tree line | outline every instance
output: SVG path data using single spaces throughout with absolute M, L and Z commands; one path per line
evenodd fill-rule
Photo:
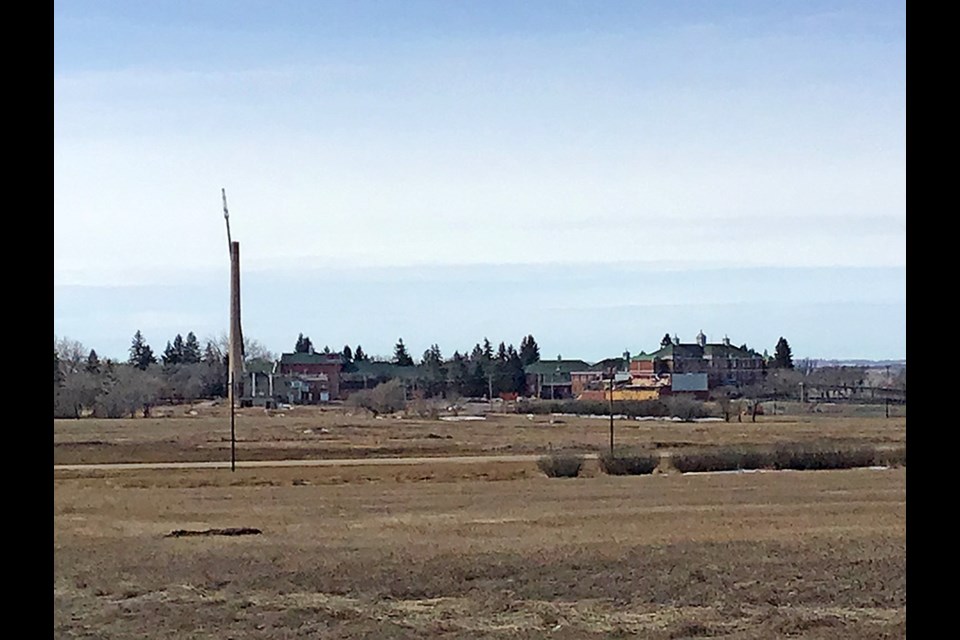
M 168 341 L 159 358 L 141 332 L 137 330 L 131 340 L 127 360 L 123 362 L 100 358 L 94 349 L 86 350 L 79 341 L 54 337 L 54 417 L 77 418 L 88 413 L 100 417 L 118 417 L 149 414 L 150 408 L 160 402 L 188 402 L 206 398 L 221 398 L 227 396 L 229 339 L 224 335 L 207 340 L 203 349 L 195 333 L 179 334 Z M 445 359 L 436 343 L 425 351 L 418 364 L 410 355 L 402 339 L 397 341 L 392 359 L 370 358 L 359 345 L 353 348 L 346 344 L 339 354 L 349 372 L 353 363 L 384 361 L 400 366 L 417 369 L 412 383 L 429 397 L 451 394 L 478 396 L 508 392 L 524 393 L 525 387 L 523 367 L 539 359 L 539 349 L 533 335 L 522 338 L 520 350 L 501 342 L 495 351 L 488 338 L 476 344 L 470 354 L 455 352 L 451 358 Z M 244 358 L 248 363 L 255 360 L 273 361 L 276 357 L 255 340 L 244 338 Z M 314 353 L 311 339 L 301 333 L 297 339 L 294 351 L 300 353 Z M 322 352 L 333 354 L 326 346 Z
M 476 344 L 469 353 L 456 351 L 449 358 L 445 358 L 439 346 L 433 343 L 416 362 L 401 337 L 397 340 L 391 358 L 371 357 L 364 353 L 362 346 L 358 344 L 355 348 L 345 345 L 339 354 L 345 366 L 343 371 L 348 372 L 355 369 L 352 364 L 362 362 L 385 362 L 401 367 L 415 368 L 416 372 L 411 378 L 418 391 L 429 397 L 444 396 L 451 394 L 473 397 L 485 396 L 489 394 L 513 393 L 524 394 L 526 387 L 524 367 L 540 359 L 540 349 L 533 335 L 527 335 L 521 339 L 519 350 L 512 345 L 501 341 L 496 349 L 487 337 Z M 298 336 L 294 349 L 298 353 L 315 353 L 312 341 L 302 333 Z M 333 354 L 329 347 L 324 347 L 320 353 Z
M 159 358 L 138 329 L 132 338 L 127 360 L 123 362 L 100 358 L 94 349 L 86 350 L 81 343 L 67 338 L 55 339 L 54 417 L 77 417 L 86 413 L 104 417 L 119 417 L 150 412 L 150 407 L 160 402 L 188 402 L 204 398 L 221 398 L 227 395 L 228 338 L 224 335 L 208 339 L 203 347 L 194 333 L 178 334 L 168 341 Z M 532 334 L 522 337 L 519 349 L 502 341 L 496 346 L 486 337 L 469 351 L 456 351 L 446 358 L 437 344 L 433 344 L 415 361 L 402 339 L 398 339 L 391 357 L 369 357 L 359 343 L 355 348 L 345 344 L 339 354 L 346 373 L 357 370 L 356 362 L 388 362 L 399 367 L 410 367 L 411 375 L 405 377 L 420 397 L 483 397 L 508 393 L 526 394 L 525 367 L 540 360 L 540 348 Z M 737 391 L 755 397 L 791 397 L 797 395 L 799 383 L 838 387 L 863 387 L 865 375 L 863 368 L 849 367 L 837 369 L 809 368 L 805 362 L 797 370 L 788 341 L 782 336 L 776 344 L 774 357 L 763 357 L 771 370 L 762 382 Z M 248 363 L 257 360 L 273 362 L 276 357 L 257 341 L 244 338 L 244 358 Z M 294 346 L 296 353 L 314 353 L 314 347 L 309 337 L 300 333 Z M 905 390 L 905 369 L 894 382 L 894 386 Z M 334 354 L 328 346 L 321 353 Z
M 116 417 L 131 416 L 141 413 L 148 415 L 151 407 L 160 402 L 187 402 L 205 398 L 218 398 L 226 396 L 228 383 L 227 362 L 228 339 L 224 336 L 208 339 L 204 348 L 192 331 L 184 338 L 180 333 L 168 342 L 159 359 L 139 329 L 133 336 L 126 361 L 116 361 L 109 358 L 101 359 L 94 349 L 86 350 L 79 341 L 54 337 L 54 417 L 77 418 L 87 413 L 100 417 Z M 274 356 L 257 341 L 245 339 L 245 353 L 248 360 L 260 358 L 271 360 Z

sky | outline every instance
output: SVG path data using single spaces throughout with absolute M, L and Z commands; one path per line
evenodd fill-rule
M 447 356 L 485 338 L 515 344 L 532 332 L 544 352 L 591 360 L 655 348 L 665 331 L 691 342 L 697 332 L 770 351 L 783 335 L 797 357 L 898 359 L 906 357 L 905 7 L 903 2 L 424 1 L 152 1 L 54 2 L 54 331 L 110 357 L 123 358 L 138 328 L 158 352 L 177 333 L 210 337 L 227 330 L 229 266 L 220 190 L 226 188 L 233 238 L 241 243 L 243 331 L 275 352 L 290 351 L 301 331 L 319 345 L 362 344 L 367 353 L 389 355 L 400 336 L 416 356 L 436 342 Z

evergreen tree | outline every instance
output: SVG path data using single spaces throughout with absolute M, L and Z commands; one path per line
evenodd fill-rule
M 311 341 L 309 337 L 305 337 L 302 333 L 299 333 L 297 341 L 295 347 L 295 353 L 313 353 L 313 346 Z
M 184 344 L 183 337 L 178 333 L 175 337 L 173 343 L 173 348 L 176 355 L 176 360 L 175 364 L 179 364 L 183 362 L 184 348 Z
M 167 367 L 179 364 L 180 360 L 180 356 L 173 345 L 168 341 L 161 357 L 164 366 Z
M 354 352 L 353 358 L 355 362 L 367 361 L 369 359 L 362 349 L 361 345 L 358 344 Z
M 400 338 L 395 346 L 394 353 L 393 362 L 400 366 L 412 366 L 415 364 L 412 358 L 407 351 L 406 347 L 403 342 L 402 338 Z
M 539 348 L 533 336 L 529 335 L 521 340 L 519 356 L 522 363 L 525 367 L 540 360 L 540 353 Z
M 505 344 L 501 341 L 499 344 L 496 359 L 501 362 L 506 362 L 508 359 L 507 350 Z
M 780 368 L 793 369 L 794 367 L 791 349 L 787 341 L 784 337 L 780 337 L 776 345 L 773 363 L 773 367 Z
M 669 333 L 666 333 L 664 337 L 662 339 L 660 344 L 661 348 L 663 348 L 669 346 L 673 343 L 673 341 Z
M 182 364 L 195 364 L 201 362 L 201 352 L 199 343 L 196 336 L 193 332 L 189 332 L 183 345 L 181 360 Z
M 202 383 L 202 394 L 206 397 L 212 398 L 217 397 L 223 397 L 227 396 L 228 378 L 228 356 L 215 342 L 208 341 L 201 361 L 205 366 L 201 375 Z
M 482 353 L 484 361 L 490 362 L 493 358 L 493 350 L 492 345 L 489 340 L 485 336 L 483 343 Z
M 442 365 L 443 361 L 441 350 L 437 344 L 433 344 L 429 349 L 424 352 L 421 362 L 422 365 Z
M 139 369 L 146 370 L 151 364 L 155 364 L 157 361 L 152 349 L 145 341 L 141 332 L 137 330 L 132 340 L 130 351 L 129 363 Z
M 349 345 L 344 345 L 342 352 L 342 357 L 345 363 L 349 363 L 353 361 L 353 353 Z
M 487 381 L 485 371 L 481 360 L 477 360 L 472 363 L 466 382 L 466 395 L 477 398 L 487 395 Z
M 212 365 L 222 363 L 224 362 L 224 356 L 216 345 L 212 341 L 208 341 L 203 354 L 202 360 L 205 364 Z
M 448 380 L 448 388 L 453 391 L 461 395 L 465 395 L 467 383 L 467 358 L 456 351 L 455 351 L 447 368 Z
M 507 390 L 523 395 L 526 395 L 526 377 L 523 364 L 519 354 L 515 351 L 511 345 L 508 349 L 508 357 L 506 367 L 509 387 Z
M 428 396 L 438 396 L 444 393 L 446 386 L 446 377 L 447 375 L 440 349 L 437 344 L 433 344 L 429 349 L 424 352 L 421 362 L 421 376 L 423 380 L 426 392 Z
M 329 346 L 330 345 L 325 345 L 323 349 L 323 354 L 328 355 L 330 355 L 332 352 Z
M 90 353 L 89 353 L 85 367 L 85 370 L 89 373 L 96 375 L 100 373 L 100 362 L 95 350 L 91 349 Z
M 483 350 L 478 342 L 473 349 L 469 358 L 472 363 L 479 362 L 483 361 Z

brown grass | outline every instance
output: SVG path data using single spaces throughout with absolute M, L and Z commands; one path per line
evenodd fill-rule
M 657 639 L 720 636 L 734 638 L 879 638 L 905 635 L 905 469 L 701 476 L 609 477 L 587 464 L 588 481 L 560 482 L 543 477 L 531 464 L 402 467 L 101 472 L 92 477 L 63 472 L 54 473 L 54 635 L 58 637 L 409 638 L 600 638 L 640 636 Z M 257 527 L 260 536 L 163 538 L 174 529 Z
M 494 415 L 484 422 L 379 419 L 313 407 L 300 407 L 287 412 L 266 414 L 263 410 L 243 409 L 237 418 L 238 456 L 243 460 L 270 460 L 296 458 L 347 458 L 406 455 L 427 456 L 475 454 L 542 454 L 548 451 L 601 451 L 609 447 L 607 420 L 563 417 L 561 423 L 551 423 L 551 416 Z M 196 417 L 188 414 L 189 409 L 180 407 L 165 418 L 104 420 L 54 420 L 54 459 L 56 464 L 150 461 L 159 462 L 229 460 L 229 424 L 224 408 L 198 408 Z M 839 445 L 871 444 L 894 445 L 906 443 L 906 418 L 851 417 L 811 414 L 800 416 L 760 416 L 757 423 L 674 423 L 619 420 L 615 424 L 617 446 L 645 449 L 681 450 L 685 448 L 718 445 L 772 445 L 785 442 L 827 442 Z

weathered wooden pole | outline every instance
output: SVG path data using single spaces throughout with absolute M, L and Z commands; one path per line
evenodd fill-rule
M 236 439 L 235 434 L 235 410 L 243 393 L 243 346 L 240 319 L 240 291 L 239 242 L 233 241 L 231 247 L 230 320 L 228 370 L 229 385 L 228 400 L 230 407 L 231 439 L 231 470 L 235 470 L 236 455 L 235 450 Z

